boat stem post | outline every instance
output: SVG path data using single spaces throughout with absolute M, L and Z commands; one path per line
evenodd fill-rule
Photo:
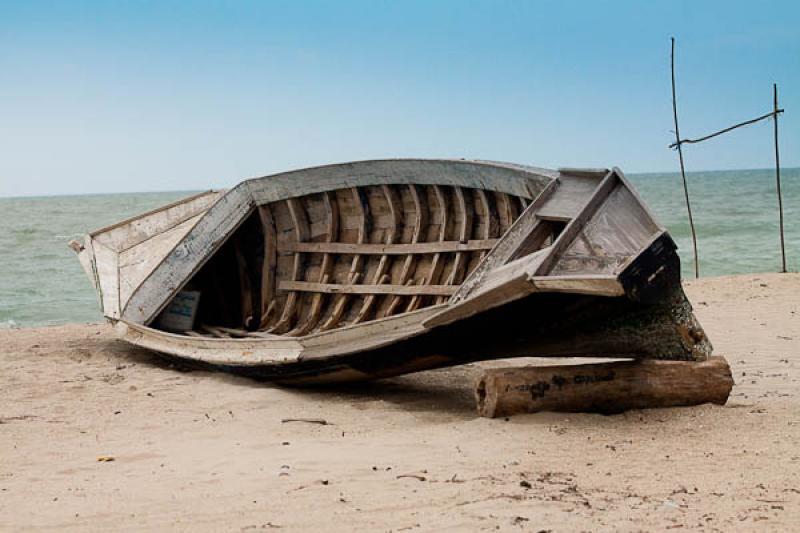
M 778 114 L 779 116 L 778 99 L 777 84 L 773 83 L 773 103 L 774 125 L 774 142 L 775 152 L 776 174 L 777 194 L 778 198 L 779 216 L 780 239 L 782 263 L 782 274 L 787 272 L 785 248 L 783 207 L 781 187 L 780 166 L 778 132 Z
M 676 90 L 674 60 L 675 42 L 675 38 L 671 36 L 671 72 L 672 102 L 676 142 L 676 146 L 679 156 L 680 168 L 691 233 L 693 246 L 695 278 L 699 278 L 699 264 L 696 235 L 690 203 L 686 176 L 679 130 L 676 97 Z

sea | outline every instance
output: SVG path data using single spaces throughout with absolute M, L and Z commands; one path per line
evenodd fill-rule
M 81 240 L 85 233 L 189 195 L 194 191 L 38 197 L 0 198 L 0 328 L 10 328 L 102 321 L 94 290 L 67 243 L 73 239 Z M 780 271 L 781 263 L 778 206 L 774 169 L 696 172 L 687 174 L 690 198 L 698 240 L 700 277 L 748 273 Z M 630 180 L 678 244 L 684 278 L 694 278 L 692 246 L 682 183 L 679 173 L 628 174 Z M 800 167 L 781 170 L 787 263 L 788 271 L 797 272 L 800 267 Z

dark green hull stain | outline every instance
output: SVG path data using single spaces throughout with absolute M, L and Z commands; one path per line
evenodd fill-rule
M 651 244 L 620 276 L 626 294 L 617 298 L 560 293 L 535 293 L 511 303 L 382 348 L 352 354 L 255 367 L 201 365 L 254 378 L 288 384 L 304 384 L 384 378 L 421 370 L 457 365 L 478 361 L 514 357 L 585 357 L 644 358 L 672 360 L 705 360 L 713 349 L 694 315 L 680 284 L 680 262 L 673 241 L 666 234 Z M 190 365 L 197 365 L 192 361 L 184 361 Z

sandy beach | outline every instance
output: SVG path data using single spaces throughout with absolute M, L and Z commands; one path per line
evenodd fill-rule
M 654 531 L 689 528 L 708 531 L 798 531 L 800 518 L 800 274 L 757 274 L 687 282 L 687 292 L 718 354 L 728 357 L 736 383 L 727 405 L 638 411 L 612 416 L 543 413 L 492 420 L 476 417 L 471 385 L 484 366 L 519 365 L 521 360 L 477 364 L 428 372 L 362 385 L 323 390 L 289 390 L 222 374 L 176 368 L 156 356 L 117 341 L 107 325 L 71 325 L 45 328 L 0 330 L 0 527 L 7 531 L 54 529 L 82 531 L 135 530 L 235 531 L 268 530 L 295 531 Z M 327 425 L 281 421 L 287 418 L 325 419 Z

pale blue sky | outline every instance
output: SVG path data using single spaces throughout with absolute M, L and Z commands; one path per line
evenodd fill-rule
M 619 166 L 629 172 L 677 170 L 676 155 L 666 147 L 672 141 L 669 75 L 669 36 L 678 38 L 678 81 L 682 133 L 693 137 L 769 111 L 773 81 L 778 81 L 786 114 L 782 120 L 782 155 L 785 166 L 800 166 L 800 2 L 533 2 L 366 1 L 362 2 L 45 2 L 0 0 L 0 196 L 186 189 L 229 186 L 245 178 L 289 169 L 339 161 L 392 157 L 458 157 L 496 159 L 545 166 Z M 688 170 L 768 167 L 773 164 L 771 123 L 765 122 L 704 145 L 685 149 Z

